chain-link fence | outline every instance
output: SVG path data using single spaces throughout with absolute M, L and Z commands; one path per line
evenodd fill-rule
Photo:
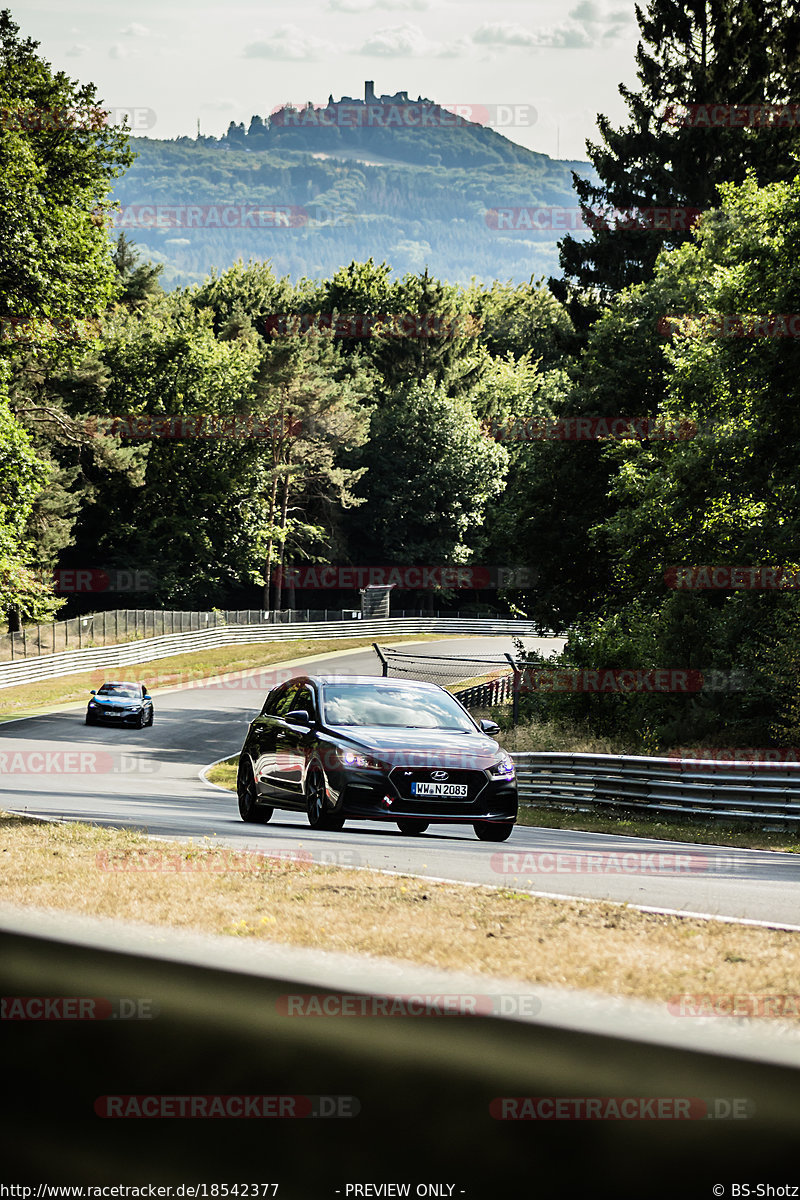
M 481 710 L 507 703 L 514 705 L 516 698 L 515 682 L 517 675 L 515 663 L 511 655 L 465 657 L 438 655 L 387 647 L 372 643 L 382 663 L 383 675 L 403 677 L 438 683 L 453 693 L 467 709 Z
M 43 624 L 25 625 L 20 632 L 0 634 L 0 663 L 86 648 L 122 644 L 135 640 L 206 629 L 227 625 L 286 624 L 350 620 L 357 621 L 362 615 L 359 609 L 312 610 L 308 609 L 183 611 L 143 609 L 116 609 Z M 443 613 L 426 610 L 403 610 L 392 613 L 392 617 L 462 617 L 461 612 Z

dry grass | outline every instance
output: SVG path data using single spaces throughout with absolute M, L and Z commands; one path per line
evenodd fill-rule
M 302 639 L 287 641 L 234 645 L 172 656 L 123 668 L 111 668 L 104 672 L 95 670 L 49 680 L 0 689 L 0 721 L 27 715 L 43 709 L 85 701 L 91 688 L 97 688 L 102 678 L 122 677 L 147 683 L 154 690 L 235 671 L 244 671 L 296 659 L 334 651 L 371 646 L 373 638 L 355 637 L 335 639 Z M 415 634 L 384 638 L 381 643 L 389 645 L 409 641 L 440 640 L 448 635 Z
M 230 856 L 225 871 L 219 869 L 223 847 L 156 842 L 139 834 L 71 824 L 44 824 L 0 813 L 3 870 L 0 879 L 0 901 L 344 952 L 356 952 L 444 968 L 465 969 L 524 981 L 665 1002 L 675 994 L 791 995 L 796 991 L 800 965 L 800 934 L 644 913 L 603 902 L 550 900 L 508 890 L 435 883 L 415 878 L 257 858 L 258 870 L 243 869 L 243 857 Z M 149 860 L 153 869 L 140 869 Z

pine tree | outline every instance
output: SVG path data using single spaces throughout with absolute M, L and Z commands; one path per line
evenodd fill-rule
M 682 244 L 690 237 L 691 215 L 678 213 L 664 219 L 665 229 L 649 228 L 658 218 L 647 212 L 635 228 L 621 227 L 612 213 L 633 214 L 655 209 L 705 210 L 718 206 L 717 185 L 724 181 L 741 182 L 750 169 L 760 184 L 791 179 L 797 171 L 795 155 L 800 148 L 796 104 L 800 90 L 800 3 L 796 0 L 761 0 L 651 0 L 646 13 L 636 8 L 642 39 L 637 48 L 639 91 L 619 85 L 632 119 L 625 128 L 613 129 L 607 117 L 599 114 L 600 143 L 587 142 L 587 153 L 602 181 L 598 186 L 573 174 L 585 221 L 593 231 L 590 239 L 580 241 L 568 234 L 560 244 L 561 262 L 565 275 L 607 294 L 650 278 L 658 251 Z M 763 111 L 740 126 L 702 123 L 710 114 L 691 110 L 688 106 L 788 106 L 792 109 L 771 124 Z

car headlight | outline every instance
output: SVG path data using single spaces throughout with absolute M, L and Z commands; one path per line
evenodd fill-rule
M 368 755 L 349 750 L 338 749 L 337 754 L 340 761 L 345 767 L 359 767 L 371 769 L 383 770 L 385 765 Z
M 515 769 L 513 761 L 508 753 L 504 753 L 492 766 L 488 768 L 488 773 L 492 778 L 513 779 L 515 776 Z
M 90 700 L 88 704 L 88 708 L 93 708 L 97 707 L 97 703 L 93 700 Z

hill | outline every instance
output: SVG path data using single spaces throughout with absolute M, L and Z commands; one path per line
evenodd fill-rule
M 124 207 L 117 224 L 153 260 L 164 264 L 163 284 L 168 287 L 201 281 L 213 267 L 224 269 L 238 258 L 271 259 L 277 274 L 325 278 L 351 259 L 387 261 L 398 275 L 427 268 L 438 278 L 465 283 L 473 276 L 487 282 L 559 273 L 557 242 L 578 211 L 570 172 L 595 177 L 589 163 L 555 160 L 517 145 L 491 128 L 459 118 L 429 101 L 371 105 L 346 98 L 323 109 L 282 109 L 265 120 L 254 116 L 248 129 L 232 124 L 224 138 L 131 139 L 137 162 L 116 184 L 115 197 Z M 408 124 L 413 109 L 417 124 Z

